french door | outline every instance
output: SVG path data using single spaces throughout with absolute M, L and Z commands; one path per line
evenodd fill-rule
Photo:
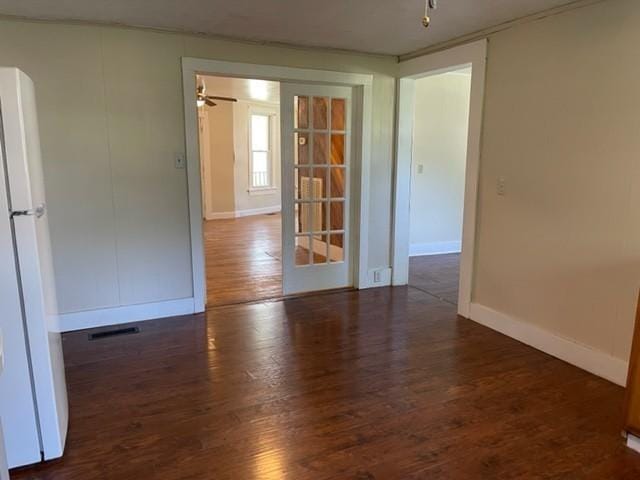
M 282 192 L 283 290 L 285 295 L 296 293 L 352 286 L 351 217 L 351 201 L 352 89 L 348 87 L 281 83 L 281 114 Z

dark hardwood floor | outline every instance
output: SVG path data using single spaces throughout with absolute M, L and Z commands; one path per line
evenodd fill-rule
M 204 239 L 207 288 L 207 306 L 211 307 L 281 297 L 282 293 L 281 236 L 281 214 L 251 216 L 233 219 L 213 220 L 204 222 Z
M 460 254 L 444 254 L 442 255 L 419 256 L 410 258 L 409 267 L 409 285 L 437 297 L 446 302 L 457 305 L 458 301 L 459 273 Z
M 71 422 L 65 458 L 13 473 L 13 479 L 116 480 L 214 480 L 291 479 L 295 480 L 522 479 L 640 479 L 640 456 L 625 449 L 621 436 L 623 389 L 468 320 L 457 318 L 454 306 L 414 288 L 384 288 L 366 291 L 324 294 L 282 301 L 214 308 L 205 314 L 139 323 L 140 334 L 88 341 L 86 331 L 63 335 L 71 408 Z

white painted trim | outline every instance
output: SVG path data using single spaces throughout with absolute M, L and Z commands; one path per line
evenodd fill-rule
M 459 70 L 461 66 L 468 65 L 478 61 L 486 57 L 487 43 L 486 39 L 462 45 L 452 48 L 402 61 L 398 64 L 399 68 L 398 73 L 400 78 L 410 77 L 415 79 L 447 72 L 454 70 Z
M 245 217 L 250 216 L 262 215 L 274 213 L 278 213 L 282 210 L 280 205 L 276 205 L 272 206 L 250 209 L 240 210 L 228 212 L 216 212 L 208 214 L 206 218 L 207 220 L 211 220 L 228 219 Z
M 275 205 L 277 206 L 264 207 L 251 209 L 239 210 L 235 212 L 236 218 L 274 213 L 277 213 L 281 211 L 281 205 Z
M 252 196 L 275 195 L 279 195 L 278 187 L 273 186 L 275 187 L 257 188 L 249 188 L 248 190 L 248 194 Z
M 411 244 L 409 250 L 409 257 L 422 256 L 437 255 L 455 253 L 460 253 L 462 248 L 462 241 L 450 241 L 448 242 L 431 242 L 427 243 Z
M 421 78 L 458 69 L 464 66 L 472 66 L 472 72 L 467 153 L 463 223 L 462 248 L 460 263 L 460 278 L 458 304 L 458 314 L 468 318 L 471 303 L 476 226 L 478 185 L 486 64 L 487 40 L 477 42 L 405 61 L 399 64 L 399 80 L 397 104 L 395 183 L 394 214 L 392 246 L 393 285 L 404 285 L 408 283 L 409 269 L 409 236 L 412 153 L 414 112 L 415 80 Z
M 60 314 L 58 319 L 57 332 L 65 332 L 128 323 L 159 318 L 190 314 L 194 314 L 194 298 L 185 298 L 174 300 L 124 306 L 94 310 Z
M 352 223 L 357 226 L 352 233 L 351 238 L 353 252 L 353 245 L 357 245 L 358 259 L 354 266 L 354 287 L 361 289 L 377 286 L 369 281 L 368 272 L 369 242 L 370 196 L 371 158 L 373 93 L 371 84 L 367 85 L 363 84 L 359 87 L 354 89 L 352 100 L 354 118 L 361 118 L 361 130 L 354 129 L 352 139 L 354 146 L 354 160 L 359 160 L 352 163 L 352 174 L 356 180 L 360 178 L 359 188 L 354 188 L 352 194 L 352 210 L 359 221 L 359 226 L 356 222 Z
M 592 348 L 529 323 L 509 316 L 479 304 L 472 303 L 470 310 L 470 316 L 471 320 L 504 334 L 521 342 L 587 371 L 622 386 L 626 386 L 627 379 L 628 363 L 618 358 L 611 356 L 606 353 Z
M 626 446 L 632 450 L 636 452 L 640 453 L 640 438 L 639 438 L 634 435 L 630 433 L 627 433 L 627 435 Z
M 354 87 L 354 114 L 362 113 L 362 131 L 353 133 L 360 165 L 358 172 L 354 171 L 360 178 L 360 192 L 353 192 L 354 204 L 360 220 L 357 230 L 352 237 L 356 237 L 358 260 L 354 266 L 354 288 L 364 288 L 368 286 L 367 268 L 368 262 L 369 202 L 372 123 L 373 75 L 287 67 L 261 64 L 240 63 L 194 58 L 182 57 L 183 94 L 185 121 L 187 179 L 188 185 L 194 308 L 196 313 L 204 311 L 206 303 L 206 289 L 204 260 L 204 247 L 202 227 L 202 204 L 196 99 L 196 74 L 205 74 L 288 82 L 316 83 L 349 86 Z
M 236 213 L 235 211 L 232 211 L 228 212 L 215 212 L 207 213 L 205 217 L 207 221 L 213 220 L 230 219 L 236 218 Z

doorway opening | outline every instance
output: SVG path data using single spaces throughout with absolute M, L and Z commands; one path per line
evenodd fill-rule
M 409 225 L 409 285 L 454 305 L 458 303 L 466 170 L 471 79 L 472 68 L 468 66 L 463 68 L 421 78 L 415 81 Z
M 410 255 L 421 256 L 422 260 L 414 259 L 415 271 L 420 271 L 419 262 L 430 263 L 438 258 L 429 258 L 425 253 L 442 253 L 459 249 L 456 242 L 460 241 L 459 253 L 447 258 L 441 257 L 441 265 L 427 265 L 431 272 L 440 272 L 440 283 L 451 286 L 437 285 L 431 275 L 423 278 L 422 287 L 443 298 L 455 299 L 456 274 L 458 278 L 456 303 L 458 314 L 469 319 L 471 315 L 479 168 L 487 46 L 486 39 L 400 62 L 399 67 L 395 183 L 392 285 L 406 285 L 410 283 Z M 425 131 L 419 131 L 414 124 L 418 116 L 422 117 L 432 112 L 432 106 L 416 104 L 416 88 L 421 89 L 420 80 L 451 72 L 466 84 L 465 76 L 470 68 L 468 101 L 459 100 L 458 115 L 463 116 L 460 110 L 467 106 L 467 133 L 461 125 L 449 131 L 457 131 L 456 152 L 462 150 L 465 139 L 461 237 L 447 235 L 441 238 L 423 237 L 423 241 L 411 240 L 412 213 L 416 217 L 426 207 L 439 206 L 437 196 L 460 199 L 459 174 L 444 174 L 443 158 L 449 155 L 443 146 L 430 153 L 430 145 L 422 145 L 419 152 L 414 152 L 414 140 L 422 144 L 423 135 L 433 136 L 433 143 L 449 144 L 443 140 L 451 136 L 444 133 L 433 134 L 441 129 L 443 121 L 456 108 L 440 105 L 440 118 L 426 117 Z M 440 178 L 436 189 L 432 185 L 427 193 L 435 196 L 424 205 L 425 198 L 412 198 L 412 183 L 425 183 Z M 414 153 L 427 152 L 429 157 L 424 156 L 414 159 Z M 416 195 L 425 193 L 423 188 L 414 186 Z M 436 106 L 445 99 L 437 99 L 433 101 Z M 459 207 L 451 207 L 454 212 L 460 213 Z M 413 225 L 414 235 L 418 235 L 418 229 Z M 427 169 L 435 170 L 427 177 Z M 443 209 L 439 221 L 443 221 Z
M 372 75 L 283 67 L 273 65 L 240 63 L 184 57 L 182 61 L 182 69 L 185 122 L 187 182 L 189 195 L 189 214 L 194 312 L 204 312 L 208 293 L 205 264 L 203 187 L 200 155 L 198 103 L 208 103 L 200 97 L 204 95 L 226 97 L 199 90 L 198 79 L 203 76 L 247 79 L 279 83 L 280 101 L 279 116 L 280 147 L 282 296 L 341 288 L 366 288 L 370 283 L 367 269 L 369 212 L 366 200 L 369 195 L 370 161 L 372 130 Z M 326 174 L 326 181 L 340 169 L 344 170 L 344 197 L 336 197 L 333 189 L 316 189 L 313 172 Z M 333 226 L 330 212 L 324 222 L 315 220 L 315 212 L 327 212 L 343 207 L 343 232 Z M 264 187 L 264 168 L 258 168 L 250 174 L 256 181 L 253 186 Z M 303 246 L 306 237 L 309 263 L 298 262 L 297 247 Z M 331 241 L 331 236 L 342 235 L 342 257 L 338 258 L 331 248 L 338 240 Z M 264 150 L 256 147 L 252 152 L 256 165 L 263 166 Z M 318 243 L 326 246 L 325 263 L 316 263 Z M 333 120 L 344 106 L 344 126 Z M 334 164 L 333 147 L 345 163 Z M 310 163 L 302 165 L 305 150 Z M 221 286 L 212 282 L 213 295 Z M 305 183 L 304 169 L 312 171 Z M 305 126 L 302 122 L 305 118 L 309 123 Z M 231 99 L 222 99 L 237 104 Z M 318 232 L 316 225 L 323 227 Z
M 280 83 L 275 81 L 203 75 L 196 75 L 200 157 L 203 234 L 206 280 L 206 305 L 210 307 L 263 300 L 282 297 L 281 184 L 280 124 Z

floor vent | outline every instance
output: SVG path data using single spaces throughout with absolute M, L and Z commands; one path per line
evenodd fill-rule
M 123 328 L 105 331 L 94 333 L 89 334 L 89 340 L 97 340 L 110 337 L 126 335 L 135 334 L 139 333 L 139 327 L 126 327 L 128 328 Z

